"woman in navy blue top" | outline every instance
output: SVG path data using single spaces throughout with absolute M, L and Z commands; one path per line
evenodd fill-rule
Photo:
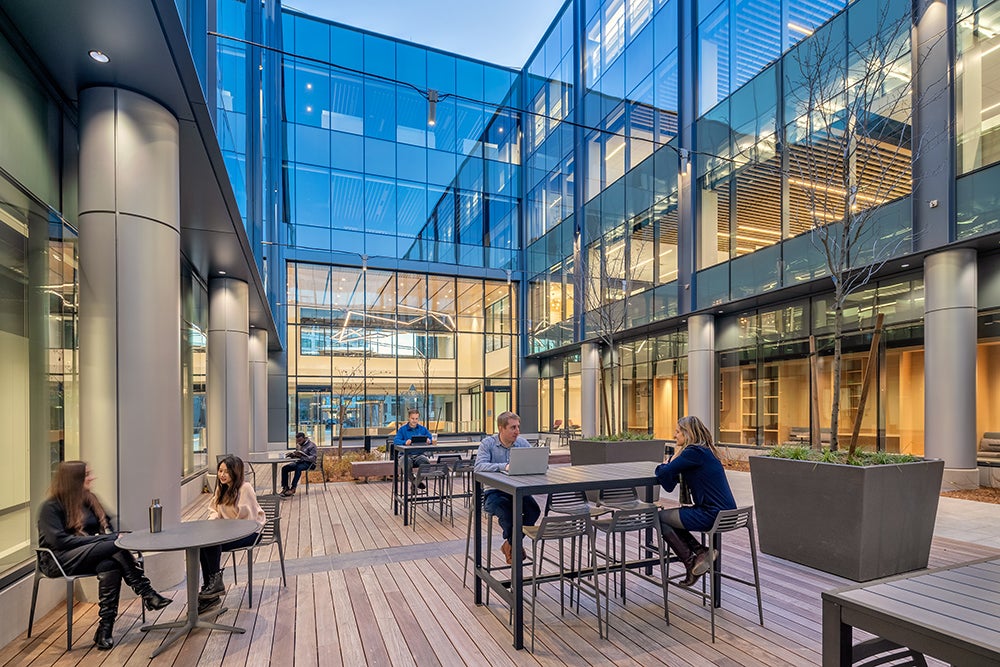
M 691 586 L 709 569 L 716 553 L 705 547 L 691 534 L 690 530 L 706 531 L 711 528 L 719 511 L 737 507 L 711 434 L 699 418 L 687 415 L 678 421 L 675 432 L 679 452 L 667 463 L 657 466 L 655 473 L 658 481 L 666 491 L 671 492 L 682 478 L 693 500 L 694 505 L 661 510 L 659 514 L 661 529 L 664 539 L 685 566 L 687 575 L 679 583 L 683 586 Z

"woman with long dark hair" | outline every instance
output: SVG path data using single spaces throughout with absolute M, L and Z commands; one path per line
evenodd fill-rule
M 67 461 L 59 464 L 52 482 L 49 498 L 41 505 L 38 521 L 39 546 L 51 549 L 67 574 L 98 574 L 99 621 L 94 641 L 99 650 L 110 650 L 113 645 L 113 627 L 117 614 L 122 579 L 141 597 L 146 609 L 152 611 L 162 609 L 173 601 L 155 591 L 131 552 L 119 548 L 115 544 L 118 534 L 114 529 L 111 519 L 91 489 L 92 482 L 95 478 L 88 465 L 81 461 Z M 48 554 L 41 555 L 41 568 L 49 576 L 61 576 Z
M 685 566 L 685 576 L 679 583 L 683 586 L 691 586 L 710 568 L 715 556 L 714 550 L 705 547 L 691 534 L 690 530 L 707 531 L 712 527 L 719 511 L 737 507 L 711 434 L 701 420 L 694 416 L 684 416 L 678 422 L 674 433 L 679 450 L 669 462 L 657 466 L 655 473 L 658 481 L 666 491 L 671 492 L 682 478 L 694 505 L 660 510 L 659 515 L 662 534 L 665 540 Z
M 223 551 L 249 546 L 255 544 L 266 519 L 264 512 L 257 501 L 253 485 L 244 480 L 244 463 L 239 457 L 229 455 L 219 462 L 217 470 L 217 486 L 211 503 L 212 519 L 231 520 L 237 519 L 254 520 L 258 525 L 258 532 L 243 538 L 219 545 L 200 548 L 200 559 L 204 585 L 199 593 L 198 606 L 199 615 L 221 604 L 221 599 L 225 592 L 221 562 L 221 555 Z

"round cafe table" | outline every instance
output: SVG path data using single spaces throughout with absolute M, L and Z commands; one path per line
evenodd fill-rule
M 178 638 L 195 628 L 202 628 L 232 632 L 244 633 L 246 629 L 202 620 L 198 617 L 197 604 L 200 576 L 200 565 L 199 556 L 201 547 L 217 545 L 249 536 L 258 530 L 257 522 L 249 520 L 201 520 L 181 523 L 168 527 L 157 533 L 151 533 L 147 530 L 124 533 L 115 542 L 122 549 L 146 552 L 185 551 L 186 573 L 187 615 L 185 620 L 140 627 L 141 631 L 177 629 L 181 631 L 168 638 L 152 653 L 151 658 L 161 653 Z M 212 610 L 217 615 L 226 609 Z

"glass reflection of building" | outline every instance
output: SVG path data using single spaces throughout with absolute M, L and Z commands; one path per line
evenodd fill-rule
M 183 0 L 166 23 L 183 25 L 190 53 L 176 47 L 175 58 L 198 74 L 211 121 L 193 120 L 231 178 L 224 194 L 243 230 L 251 293 L 260 281 L 275 325 L 270 342 L 267 441 L 284 443 L 294 430 L 308 430 L 320 442 L 387 434 L 413 404 L 439 432 L 490 431 L 500 410 L 517 409 L 528 432 L 580 425 L 600 432 L 621 428 L 669 437 L 676 417 L 693 411 L 710 422 L 722 443 L 754 447 L 797 441 L 813 420 L 810 397 L 819 397 L 819 427 L 829 427 L 833 322 L 831 285 L 811 232 L 818 195 L 837 195 L 818 165 L 850 127 L 869 129 L 847 171 L 858 208 L 875 210 L 869 244 L 891 244 L 893 257 L 846 302 L 841 425 L 854 421 L 875 312 L 887 318 L 876 360 L 874 391 L 861 417 L 862 446 L 943 456 L 952 468 L 975 474 L 974 449 L 983 432 L 1000 430 L 1000 340 L 996 326 L 1000 312 L 1000 170 L 1000 0 L 938 1 L 917 17 L 903 0 L 568 0 L 522 69 L 506 68 L 318 19 L 273 3 Z M 43 55 L 61 36 L 20 23 L 36 3 L 10 3 L 0 24 L 0 111 L 0 345 L 2 445 L 9 475 L 0 509 L 0 593 L 30 565 L 34 515 L 56 461 L 81 455 L 80 358 L 79 89 L 53 91 Z M 197 484 L 210 462 L 210 301 L 216 272 L 207 270 L 202 248 L 184 246 L 179 295 L 181 429 L 175 468 L 186 484 Z M 864 48 L 891 31 L 896 16 L 908 27 L 878 62 L 867 117 L 843 113 L 861 93 L 855 84 Z M 828 96 L 811 113 L 798 63 L 810 44 L 829 44 Z M 949 308 L 969 319 L 972 335 L 959 341 L 930 322 Z M 603 391 L 590 391 L 589 355 L 595 351 L 605 376 Z M 601 342 L 601 312 L 614 314 L 614 354 Z M 914 127 L 938 127 L 936 144 L 916 145 Z M 942 388 L 950 390 L 968 409 L 940 410 Z M 590 395 L 614 397 L 615 412 L 582 403 Z M 809 337 L 820 351 L 817 378 L 809 377 Z M 137 77 L 136 92 L 155 97 L 155 77 Z M 846 208 L 819 211 L 835 226 Z M 437 93 L 434 126 L 428 124 L 430 91 Z M 955 355 L 941 377 L 942 352 Z M 856 166 L 883 161 L 874 172 Z M 912 71 L 915 51 L 925 68 Z

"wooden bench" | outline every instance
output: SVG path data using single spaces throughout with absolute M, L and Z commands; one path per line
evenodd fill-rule
M 351 461 L 351 474 L 356 479 L 363 478 L 366 483 L 369 477 L 393 477 L 393 461 Z

